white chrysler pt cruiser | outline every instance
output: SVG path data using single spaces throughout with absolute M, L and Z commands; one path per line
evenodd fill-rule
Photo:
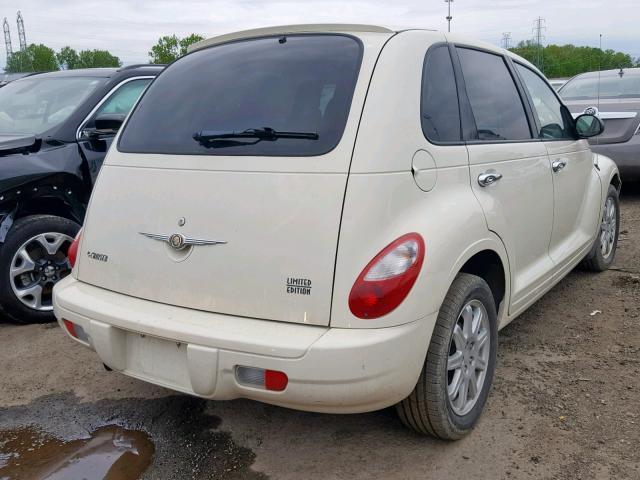
M 54 309 L 61 326 L 76 341 L 94 350 L 108 368 L 169 388 L 218 401 L 243 397 L 296 409 L 340 413 L 364 412 L 395 405 L 402 421 L 416 431 L 456 440 L 472 429 L 486 402 L 496 364 L 497 332 L 548 291 L 578 264 L 598 272 L 613 262 L 618 235 L 620 178 L 612 160 L 591 153 L 586 138 L 603 132 L 601 120 L 586 114 L 574 120 L 543 76 L 530 63 L 507 51 L 449 34 L 418 29 L 401 31 L 362 25 L 305 25 L 261 29 L 225 35 L 200 42 L 153 81 L 120 131 L 99 174 L 83 230 L 70 249 L 74 272 L 55 287 Z

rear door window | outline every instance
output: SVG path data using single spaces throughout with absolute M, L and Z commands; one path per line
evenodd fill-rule
M 503 57 L 486 52 L 465 48 L 457 48 L 465 81 L 467 93 L 473 112 L 478 133 L 478 140 L 485 141 L 513 141 L 531 139 L 531 133 L 522 100 Z
M 308 156 L 326 154 L 339 143 L 345 127 L 361 63 L 362 49 L 360 42 L 351 36 L 333 35 L 298 35 L 262 38 L 235 42 L 203 49 L 187 55 L 169 67 L 153 82 L 132 114 L 120 138 L 119 151 L 135 153 L 267 156 Z M 265 138 L 251 137 L 252 132 L 264 130 L 277 132 L 314 134 L 298 138 L 275 137 Z M 212 136 L 222 136 L 214 140 L 202 140 Z
M 423 131 L 428 140 L 438 143 L 443 142 L 460 142 L 461 135 L 460 117 L 457 92 L 452 61 L 447 45 L 441 45 L 427 52 L 423 69 L 423 79 L 421 105 L 421 119 Z

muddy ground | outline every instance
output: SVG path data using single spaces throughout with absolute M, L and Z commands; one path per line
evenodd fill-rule
M 207 402 L 105 371 L 93 353 L 69 341 L 56 325 L 18 326 L 0 323 L 0 430 L 19 432 L 27 426 L 52 441 L 87 438 L 94 430 L 109 424 L 147 432 L 156 449 L 144 479 L 202 478 L 297 479 L 389 478 L 398 479 L 640 479 L 640 188 L 635 187 L 623 193 L 620 243 L 615 269 L 598 275 L 575 271 L 500 334 L 499 359 L 495 383 L 484 415 L 473 433 L 457 443 L 446 443 L 419 436 L 403 428 L 392 409 L 368 414 L 343 416 L 303 413 L 247 401 Z M 0 469 L 0 480 L 8 475 Z

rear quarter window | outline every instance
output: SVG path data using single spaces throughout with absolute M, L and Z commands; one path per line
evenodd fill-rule
M 118 147 L 121 152 L 204 155 L 287 156 L 312 156 L 327 153 L 339 143 L 345 127 L 362 58 L 362 47 L 359 41 L 348 35 L 293 35 L 246 40 L 210 47 L 187 55 L 170 66 L 153 82 L 132 114 L 121 136 Z M 193 138 L 204 132 L 229 133 L 268 128 L 283 132 L 301 132 L 317 134 L 317 138 L 282 138 L 274 139 L 242 138 L 226 138 L 215 141 L 202 142 Z

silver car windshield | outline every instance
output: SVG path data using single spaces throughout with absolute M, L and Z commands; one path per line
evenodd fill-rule
M 617 75 L 613 76 L 602 76 L 600 80 L 599 93 L 600 98 L 617 98 L 640 97 L 640 75 L 623 74 L 622 76 Z M 566 100 L 592 99 L 598 97 L 598 76 L 578 77 L 565 84 L 559 92 L 560 96 Z
M 0 134 L 6 134 L 21 133 L 38 135 L 64 122 L 89 95 L 94 90 L 107 80 L 103 78 L 89 77 L 48 77 L 32 77 L 12 82 L 0 89 Z

